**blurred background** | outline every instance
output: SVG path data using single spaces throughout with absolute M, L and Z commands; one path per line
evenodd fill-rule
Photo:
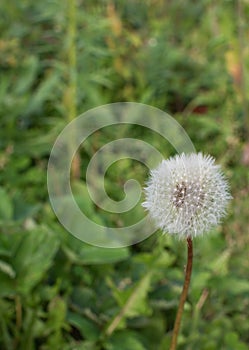
M 183 279 L 186 254 L 186 244 L 158 232 L 144 241 L 129 248 L 105 249 L 87 245 L 72 237 L 58 222 L 49 204 L 46 183 L 46 167 L 52 145 L 62 128 L 78 115 L 92 108 L 103 104 L 122 101 L 139 102 L 157 107 L 172 115 L 184 128 L 192 140 L 197 150 L 213 155 L 221 165 L 230 183 L 233 197 L 226 220 L 212 234 L 194 241 L 195 257 L 190 291 L 184 314 L 178 349 L 218 350 L 246 350 L 249 346 L 249 234 L 248 230 L 249 184 L 249 117 L 248 112 L 249 92 L 249 0 L 220 1 L 106 0 L 75 0 L 13 1 L 2 0 L 0 6 L 0 256 L 0 349 L 5 350 L 57 349 L 102 350 L 162 350 L 168 348 Z M 73 161 L 72 172 L 72 184 L 78 204 L 87 216 L 100 224 L 115 227 L 129 225 L 144 215 L 141 205 L 122 215 L 108 213 L 95 206 L 88 195 L 85 179 L 88 162 L 96 151 L 106 143 L 121 137 L 137 137 L 158 148 L 166 158 L 175 153 L 174 149 L 156 134 L 144 128 L 131 126 L 130 128 L 112 127 L 93 134 Z M 143 186 L 149 171 L 138 162 L 127 159 L 115 163 L 107 171 L 105 181 L 106 191 L 112 199 L 121 200 L 124 196 L 123 185 L 129 178 L 136 178 Z

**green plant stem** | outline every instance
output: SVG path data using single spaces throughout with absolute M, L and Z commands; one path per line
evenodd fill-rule
M 76 4 L 75 0 L 68 0 L 68 38 L 68 59 L 69 81 L 69 88 L 68 111 L 68 122 L 72 121 L 76 116 L 76 92 L 77 88 L 76 79 L 77 74 L 76 51 Z
M 192 269 L 193 253 L 193 247 L 192 240 L 189 236 L 187 239 L 188 252 L 187 265 L 185 274 L 185 278 L 183 287 L 179 303 L 176 317 L 171 341 L 170 350 L 175 350 L 177 345 L 177 339 L 180 327 L 181 320 L 184 306 L 187 296 L 190 283 Z
M 15 350 L 16 348 L 17 350 L 20 339 L 20 330 L 22 326 L 22 307 L 20 294 L 15 297 L 15 301 L 16 317 L 16 335 L 14 340 L 14 344 L 13 346 Z
M 244 12 L 243 3 L 241 0 L 237 0 L 237 10 L 238 30 L 238 34 L 239 56 L 239 62 L 241 74 L 240 83 L 239 85 L 242 103 L 244 122 L 245 137 L 249 137 L 249 127 L 248 108 L 247 93 L 245 68 L 244 49 L 246 44 L 245 41 L 245 25 Z
M 68 87 L 66 90 L 66 96 L 64 99 L 65 108 L 67 112 L 67 118 L 68 122 L 72 122 L 77 115 L 77 49 L 76 45 L 77 23 L 77 16 L 76 18 L 77 7 L 76 0 L 66 0 L 67 2 L 68 17 L 67 34 L 68 41 L 67 50 L 67 54 L 68 58 L 67 62 L 68 76 Z M 74 157 L 72 161 L 72 165 L 71 172 L 72 179 L 78 179 L 80 176 L 80 161 L 79 154 L 76 152 Z M 75 146 L 75 135 L 77 133 L 73 128 L 70 138 L 69 152 L 74 154 Z

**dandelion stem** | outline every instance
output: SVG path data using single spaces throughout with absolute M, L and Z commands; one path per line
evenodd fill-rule
M 173 334 L 172 336 L 170 350 L 175 350 L 177 345 L 177 339 L 179 331 L 182 315 L 184 306 L 187 296 L 190 283 L 192 269 L 193 253 L 193 247 L 192 240 L 189 236 L 187 239 L 188 251 L 187 265 L 185 274 L 185 278 L 183 287 L 179 303 L 176 317 L 174 325 Z

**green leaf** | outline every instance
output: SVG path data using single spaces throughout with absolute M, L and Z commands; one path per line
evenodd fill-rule
M 98 300 L 97 301 L 98 298 L 96 292 L 92 289 L 87 287 L 79 286 L 75 286 L 75 287 L 72 292 L 71 297 L 71 301 L 76 308 L 81 310 L 82 311 L 85 309 L 90 308 L 94 309 Z
M 175 259 L 175 256 L 170 253 L 167 251 L 161 251 L 160 250 L 159 255 L 148 253 L 141 253 L 138 255 L 134 257 L 134 261 L 144 264 L 145 264 L 150 268 L 156 269 L 163 268 L 167 267 L 171 265 Z
M 96 324 L 75 312 L 69 312 L 67 316 L 67 319 L 69 323 L 78 329 L 84 339 L 91 340 L 93 341 L 98 339 L 100 334 L 100 331 Z
M 81 249 L 80 254 L 85 264 L 101 264 L 112 263 L 124 260 L 128 258 L 129 256 L 129 250 L 126 248 L 114 248 L 116 249 L 108 248 L 102 248 L 90 246 Z
M 83 212 L 86 216 L 91 216 L 94 212 L 94 206 L 89 194 L 86 184 L 84 182 L 74 181 L 72 185 L 72 191 L 74 195 L 74 197 L 78 205 Z
M 40 85 L 34 93 L 32 98 L 29 103 L 24 113 L 25 115 L 29 115 L 33 113 L 37 113 L 41 109 L 42 105 L 45 101 L 50 100 L 53 95 L 56 90 L 56 88 L 59 84 L 59 77 L 57 73 L 58 72 L 53 71 L 48 74 L 46 78 L 42 81 Z
M 36 229 L 28 232 L 25 232 L 21 235 L 23 236 L 19 245 L 13 257 L 13 265 L 14 269 L 17 273 L 18 290 L 23 293 L 28 293 L 39 281 L 43 276 L 47 269 L 51 266 L 53 258 L 58 248 L 58 244 L 57 237 L 51 232 L 44 227 L 40 227 Z
M 35 78 L 36 78 L 37 72 L 39 68 L 39 62 L 36 56 L 28 56 L 25 61 L 23 67 L 22 71 L 20 73 L 19 78 L 15 87 L 14 92 L 19 95 L 24 93 L 30 88 L 33 83 Z
M 62 332 L 65 327 L 66 323 L 65 324 L 67 306 L 66 302 L 62 297 L 56 296 L 56 297 L 52 299 L 49 305 L 48 310 L 48 318 L 47 327 L 49 330 L 49 334 L 50 332 L 47 342 L 49 350 L 50 349 L 57 349 L 59 350 L 64 342 Z
M 109 350 L 146 350 L 146 349 L 142 343 L 139 338 L 134 332 L 129 331 L 125 331 L 123 332 L 118 332 L 111 337 L 111 338 L 106 345 L 106 349 Z
M 10 264 L 9 264 L 4 261 L 0 260 L 0 271 L 1 271 L 9 276 L 9 277 L 14 278 L 16 275 L 16 273 Z
M 152 274 L 152 269 L 131 289 L 125 290 L 120 290 L 116 288 L 110 279 L 107 282 L 112 290 L 114 297 L 118 303 L 121 307 L 119 312 L 112 320 L 109 324 L 106 331 L 107 334 L 111 334 L 119 325 L 123 326 L 123 321 L 127 318 L 132 317 L 143 314 L 147 315 L 151 314 L 151 310 L 149 305 L 147 301 L 147 295 L 149 291 L 151 278 Z
M 0 269 L 0 295 L 2 296 L 6 296 L 10 297 L 14 295 L 16 292 L 15 283 L 15 279 L 4 272 L 3 273 Z
M 247 345 L 241 342 L 237 333 L 231 331 L 231 332 L 225 334 L 225 338 L 226 350 L 235 350 L 233 349 L 240 350 L 246 350 L 248 349 Z
M 70 345 L 64 345 L 63 349 L 68 350 L 100 350 L 100 347 L 96 345 L 96 343 L 92 341 L 86 341 L 80 342 L 76 341 L 74 346 Z
M 211 282 L 214 287 L 221 293 L 225 293 L 228 295 L 236 296 L 237 295 L 249 292 L 249 282 L 248 280 L 232 276 L 225 276 L 221 281 L 220 277 L 215 277 L 211 278 Z
M 217 258 L 210 262 L 209 267 L 209 269 L 215 272 L 217 271 L 220 276 L 224 276 L 227 274 L 228 274 L 229 267 L 228 266 L 230 260 L 231 252 L 232 254 L 231 249 L 226 249 L 226 250 L 219 254 Z
M 60 297 L 57 296 L 51 300 L 49 304 L 48 311 L 48 324 L 47 324 L 49 328 L 50 329 L 55 332 L 61 330 L 62 326 L 64 323 L 66 317 L 66 313 L 67 307 L 65 300 Z
M 64 245 L 62 248 L 67 257 L 74 263 L 79 265 L 100 264 L 114 263 L 120 261 L 127 259 L 129 256 L 129 252 L 128 248 L 118 248 L 114 249 L 110 248 L 103 248 L 86 245 L 83 242 L 78 243 L 78 247 L 77 252 L 68 247 Z
M 0 187 L 0 221 L 3 220 L 9 220 L 12 218 L 13 214 L 13 209 L 12 202 L 9 196 L 5 190 L 5 189 Z

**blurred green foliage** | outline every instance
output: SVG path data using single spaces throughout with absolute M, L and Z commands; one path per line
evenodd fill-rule
M 246 350 L 249 343 L 249 276 L 248 271 L 249 143 L 248 98 L 249 82 L 246 78 L 249 68 L 248 52 L 249 18 L 249 4 L 244 0 L 216 2 L 207 0 L 197 1 L 127 0 L 71 1 L 73 13 L 68 10 L 70 1 L 46 0 L 42 2 L 1 0 L 0 9 L 0 226 L 0 348 L 4 350 L 58 349 L 111 350 L 162 350 L 168 348 L 176 310 L 184 274 L 185 244 L 158 233 L 133 247 L 114 250 L 93 247 L 76 240 L 59 224 L 49 204 L 46 186 L 46 168 L 50 150 L 59 132 L 68 121 L 68 113 L 77 110 L 78 114 L 99 105 L 120 101 L 133 101 L 149 104 L 171 113 L 186 130 L 198 150 L 214 155 L 222 165 L 231 183 L 233 201 L 226 221 L 214 234 L 194 241 L 195 257 L 191 288 L 183 320 L 178 349 L 218 350 Z M 139 204 L 128 214 L 120 216 L 107 213 L 95 207 L 88 196 L 84 181 L 87 164 L 96 150 L 109 141 L 126 136 L 141 138 L 156 147 L 167 157 L 173 153 L 172 147 L 164 144 L 158 135 L 139 128 L 107 128 L 102 134 L 96 133 L 87 140 L 77 166 L 81 176 L 73 182 L 80 206 L 92 220 L 113 226 L 125 225 L 144 214 Z M 113 199 L 122 199 L 124 181 L 135 177 L 142 185 L 148 174 L 147 170 L 134 160 L 114 164 L 106 175 L 106 190 Z M 75 24 L 75 35 L 71 30 Z M 76 55 L 76 64 L 72 52 Z

